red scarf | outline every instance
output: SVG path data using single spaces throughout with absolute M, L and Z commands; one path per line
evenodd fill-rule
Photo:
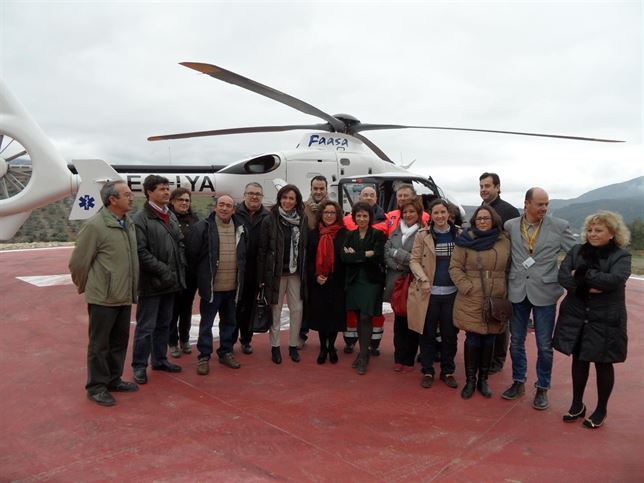
M 334 224 L 326 227 L 322 222 L 319 225 L 320 238 L 317 250 L 316 259 L 316 274 L 321 275 L 326 277 L 333 272 L 334 266 L 334 239 L 336 238 L 338 231 L 343 227 L 339 224 Z

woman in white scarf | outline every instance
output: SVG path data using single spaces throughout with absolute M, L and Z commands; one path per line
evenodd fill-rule
M 417 232 L 421 228 L 423 208 L 419 199 L 407 200 L 400 205 L 401 217 L 399 225 L 392 233 L 385 245 L 385 262 L 387 269 L 387 275 L 383 301 L 390 302 L 396 280 L 407 275 L 410 271 L 409 264 L 412 249 Z M 419 334 L 409 329 L 406 314 L 395 314 L 394 323 L 394 372 L 412 372 L 418 347 Z
M 286 185 L 278 191 L 276 203 L 271 210 L 271 214 L 263 220 L 260 235 L 260 244 L 258 254 L 258 280 L 267 300 L 272 306 L 273 323 L 270 330 L 271 360 L 279 365 L 282 361 L 280 346 L 280 322 L 283 302 L 286 294 L 289 311 L 289 355 L 293 362 L 299 362 L 300 358 L 297 347 L 302 320 L 304 294 L 306 293 L 305 260 L 305 249 L 307 241 L 307 221 L 300 191 L 295 185 Z

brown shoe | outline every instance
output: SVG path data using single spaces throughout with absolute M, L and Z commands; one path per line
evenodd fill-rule
M 232 353 L 233 352 L 229 352 L 220 357 L 219 358 L 219 362 L 224 365 L 231 368 L 236 369 L 240 368 L 241 364 L 237 361 Z
M 209 374 L 209 360 L 207 359 L 199 359 L 197 366 L 197 374 L 200 375 L 204 376 Z
M 426 388 L 430 388 L 433 386 L 434 380 L 434 375 L 430 374 L 424 374 L 422 379 L 421 382 L 421 387 Z

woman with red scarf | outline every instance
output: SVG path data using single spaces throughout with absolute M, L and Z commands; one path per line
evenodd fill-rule
M 310 329 L 318 331 L 320 342 L 320 352 L 317 360 L 317 364 L 324 364 L 327 358 L 334 364 L 338 362 L 338 357 L 335 345 L 337 334 L 345 330 L 345 322 L 346 316 L 344 287 L 345 279 L 345 271 L 340 255 L 342 251 L 347 231 L 342 220 L 342 211 L 339 205 L 335 202 L 328 200 L 321 203 L 318 209 L 316 227 L 309 232 L 309 241 L 307 249 L 307 273 L 309 290 L 305 313 Z

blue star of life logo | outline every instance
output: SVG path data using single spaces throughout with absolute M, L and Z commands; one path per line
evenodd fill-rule
M 95 199 L 89 195 L 84 195 L 79 198 L 79 206 L 83 209 L 87 211 L 95 207 Z

